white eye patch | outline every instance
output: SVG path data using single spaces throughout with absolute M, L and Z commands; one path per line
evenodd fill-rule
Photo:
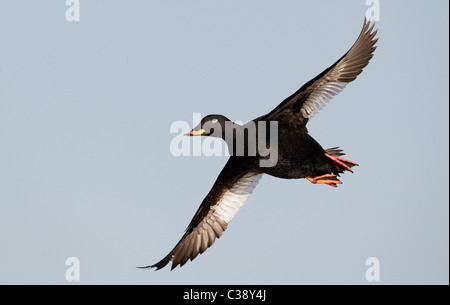
M 218 122 L 218 119 L 213 119 L 210 121 L 214 124 Z

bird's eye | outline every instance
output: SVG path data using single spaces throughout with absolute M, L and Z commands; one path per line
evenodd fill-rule
M 213 119 L 210 121 L 214 124 L 218 122 L 218 119 Z

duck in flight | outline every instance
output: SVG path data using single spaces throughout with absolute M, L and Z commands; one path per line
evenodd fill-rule
M 261 122 L 277 122 L 277 161 L 271 166 L 260 166 L 260 161 L 266 157 L 256 153 L 250 154 L 248 145 L 243 148 L 244 155 L 230 153 L 230 158 L 216 180 L 212 188 L 202 202 L 181 239 L 166 257 L 155 264 L 138 268 L 163 268 L 172 260 L 171 270 L 178 266 L 182 266 L 189 260 L 193 260 L 213 244 L 216 238 L 220 238 L 231 220 L 243 205 L 262 176 L 266 174 L 281 178 L 293 179 L 304 178 L 315 184 L 325 184 L 335 187 L 342 182 L 337 177 L 346 170 L 352 172 L 351 168 L 358 164 L 340 157 L 344 154 L 337 147 L 324 150 L 308 133 L 306 126 L 309 119 L 324 106 L 348 84 L 359 75 L 372 57 L 376 47 L 377 38 L 375 38 L 377 31 L 372 23 L 364 20 L 363 28 L 358 38 L 349 51 L 331 66 L 304 85 L 297 91 L 282 102 L 272 111 L 241 126 L 232 122 L 222 115 L 209 115 L 203 118 L 199 124 L 186 135 L 195 136 L 199 135 L 219 137 L 225 140 L 230 148 L 230 139 L 226 139 L 227 132 L 231 127 L 232 143 L 238 131 L 251 123 L 255 126 L 261 126 Z M 274 136 L 267 132 L 267 137 Z

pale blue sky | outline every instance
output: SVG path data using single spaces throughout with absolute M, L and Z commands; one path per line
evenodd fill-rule
M 213 247 L 182 268 L 169 272 L 169 267 L 158 272 L 137 270 L 135 266 L 157 263 L 176 244 L 225 163 L 226 157 L 174 157 L 170 152 L 170 125 L 179 119 L 191 123 L 193 112 L 220 113 L 234 120 L 247 121 L 270 111 L 282 100 L 334 62 L 350 48 L 360 32 L 366 9 L 365 1 L 145 1 L 81 1 L 81 22 L 66 22 L 64 1 L 2 1 L 0 13 L 0 284 L 65 284 L 66 258 L 77 257 L 80 261 L 81 284 L 370 284 L 365 279 L 367 257 L 380 259 L 381 284 L 449 284 L 449 132 L 449 1 L 380 1 L 379 43 L 373 59 L 362 74 L 308 123 L 309 132 L 324 148 L 341 146 L 349 159 L 360 164 L 353 174 L 342 175 L 343 185 L 336 189 L 302 180 L 284 180 L 264 176 L 248 201 Z

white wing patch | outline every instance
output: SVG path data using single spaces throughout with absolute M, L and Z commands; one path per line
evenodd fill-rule
M 214 208 L 215 209 L 213 213 L 214 216 L 219 218 L 224 221 L 228 224 L 231 220 L 238 212 L 252 192 L 261 178 L 263 174 L 248 173 L 238 180 L 234 186 L 225 193 L 221 199 Z
M 326 105 L 333 97 L 343 90 L 347 83 L 343 82 L 335 81 L 328 81 L 313 92 L 307 99 L 304 103 L 300 111 L 304 118 L 310 118 Z

